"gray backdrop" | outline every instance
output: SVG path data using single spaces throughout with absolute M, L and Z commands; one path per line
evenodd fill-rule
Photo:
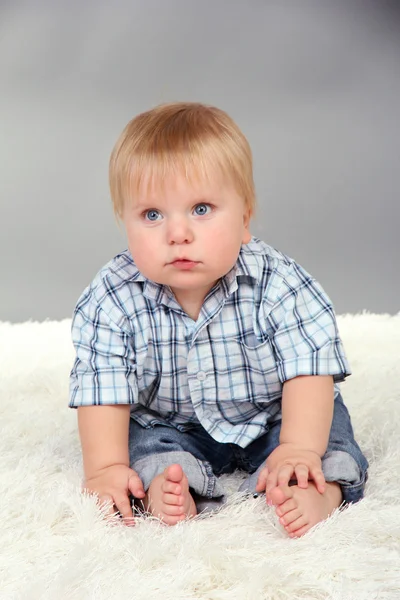
M 376 1 L 160 0 L 31 2 L 31 0 L 0 2 L 0 165 L 0 252 L 1 270 L 0 319 L 14 321 L 68 318 L 81 292 L 103 264 L 127 245 L 112 217 L 107 180 L 108 157 L 118 135 L 130 117 L 163 101 L 194 100 L 215 104 L 231 113 L 248 137 L 254 152 L 259 209 L 252 232 L 293 257 L 318 278 L 334 301 L 337 313 L 367 311 L 396 313 L 400 309 L 399 260 L 400 40 L 399 13 L 394 2 Z

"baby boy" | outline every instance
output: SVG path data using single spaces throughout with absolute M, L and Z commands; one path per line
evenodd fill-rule
M 351 421 L 337 385 L 350 374 L 330 300 L 316 280 L 295 261 L 251 235 L 249 227 L 255 206 L 252 157 L 248 141 L 233 120 L 221 109 L 197 103 L 171 103 L 144 112 L 129 122 L 115 145 L 110 160 L 110 190 L 115 214 L 123 222 L 129 247 L 106 264 L 82 294 L 73 313 L 72 336 L 77 355 L 71 373 L 70 406 L 76 408 L 83 456 L 85 489 L 114 506 L 128 525 L 133 523 L 132 498 L 169 526 L 196 515 L 203 502 L 223 502 L 224 491 L 218 476 L 239 469 L 249 474 L 240 489 L 251 495 L 263 492 L 289 536 L 298 538 L 340 506 L 362 499 L 369 466 L 354 437 Z

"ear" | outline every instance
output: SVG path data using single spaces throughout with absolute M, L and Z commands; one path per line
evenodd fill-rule
M 243 219 L 243 229 L 242 244 L 246 244 L 250 242 L 252 236 L 249 230 L 250 220 L 251 217 L 249 209 L 247 209 L 244 214 Z

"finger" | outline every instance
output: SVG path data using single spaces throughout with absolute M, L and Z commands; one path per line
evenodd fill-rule
M 123 519 L 133 519 L 133 513 L 131 503 L 127 495 L 114 496 L 114 503 L 119 512 Z
M 325 478 L 321 469 L 316 468 L 310 471 L 310 475 L 311 477 L 314 481 L 318 491 L 322 494 L 325 490 L 326 489 L 325 482 Z
M 266 492 L 267 494 L 273 489 L 277 486 L 277 479 L 278 471 L 279 470 L 275 469 L 273 471 L 269 472 L 267 476 L 266 487 Z
M 294 472 L 294 468 L 293 465 L 285 465 L 281 467 L 280 468 L 277 477 L 277 481 L 279 486 L 288 486 L 290 480 Z
M 128 480 L 128 488 L 132 495 L 137 498 L 142 498 L 145 496 L 145 492 L 142 481 L 141 480 L 138 475 L 134 472 L 133 471 Z
M 297 480 L 297 485 L 301 488 L 305 489 L 308 487 L 309 471 L 308 467 L 304 465 L 297 465 L 294 470 L 295 475 Z
M 257 482 L 255 490 L 258 492 L 265 492 L 266 488 L 268 473 L 268 469 L 269 468 L 265 467 L 260 471 Z

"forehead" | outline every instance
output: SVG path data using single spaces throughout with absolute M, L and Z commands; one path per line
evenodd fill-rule
M 143 173 L 139 181 L 133 181 L 132 184 L 130 197 L 134 204 L 146 202 L 159 201 L 166 200 L 177 197 L 184 197 L 188 199 L 193 199 L 204 200 L 208 198 L 212 198 L 221 197 L 227 194 L 231 195 L 235 193 L 234 187 L 231 181 L 221 173 L 217 171 L 215 172 L 210 171 L 206 174 L 196 172 L 186 173 L 182 171 L 178 171 L 166 175 L 162 177 L 158 177 L 150 173 Z

